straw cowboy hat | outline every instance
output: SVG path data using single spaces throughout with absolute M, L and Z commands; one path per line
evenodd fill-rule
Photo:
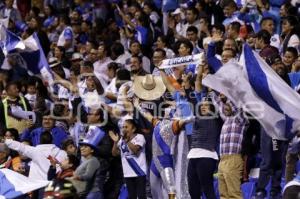
M 166 88 L 161 77 L 160 76 L 156 76 L 149 74 L 148 75 L 142 76 L 136 76 L 134 79 L 133 86 L 133 90 L 136 96 L 141 99 L 150 101 L 153 100 L 160 98 L 165 92 L 166 90 Z

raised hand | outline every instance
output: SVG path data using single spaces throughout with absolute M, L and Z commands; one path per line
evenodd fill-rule
M 114 131 L 109 131 L 109 135 L 111 139 L 115 142 L 118 142 L 119 140 L 119 135 L 113 132 Z
M 135 108 L 139 107 L 140 102 L 139 104 L 139 98 L 135 97 L 133 100 L 133 103 L 134 107 L 137 107 Z

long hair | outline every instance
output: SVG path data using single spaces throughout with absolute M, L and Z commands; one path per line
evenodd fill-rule
M 97 77 L 95 76 L 91 76 L 91 77 L 93 80 L 95 84 L 97 93 L 100 95 L 102 95 L 104 92 L 104 90 L 101 83 Z

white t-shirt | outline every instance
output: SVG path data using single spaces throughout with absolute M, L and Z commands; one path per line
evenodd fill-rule
M 27 93 L 24 97 L 28 100 L 30 105 L 31 105 L 31 108 L 35 108 L 34 107 L 36 100 L 36 94 L 31 94 Z
M 295 34 L 293 34 L 290 38 L 288 43 L 288 47 L 293 47 L 297 48 L 297 47 L 300 43 L 300 41 L 297 35 Z
M 144 136 L 140 134 L 137 134 L 130 142 L 135 145 L 140 145 L 141 149 L 138 155 L 134 155 L 133 153 L 127 145 L 125 141 L 122 139 L 118 142 L 118 146 L 120 150 L 124 177 L 126 178 L 128 177 L 132 177 L 145 176 L 147 172 L 147 168 L 145 152 L 145 144 L 146 142 Z
M 106 94 L 107 93 L 110 92 L 116 95 L 117 95 L 118 91 L 117 87 L 116 86 L 116 78 L 113 78 L 111 82 L 109 84 L 105 89 Z
M 106 81 L 107 84 L 109 82 L 108 71 L 108 67 L 107 67 L 110 62 L 111 64 L 112 60 L 108 57 L 104 58 L 103 60 L 99 60 L 97 61 L 93 64 L 94 68 L 94 73 L 97 75 L 102 77 L 104 81 Z
M 217 160 L 218 160 L 218 153 L 217 155 L 216 151 L 210 151 L 205 149 L 199 148 L 194 148 L 190 150 L 187 157 L 188 159 L 203 158 L 211 158 Z

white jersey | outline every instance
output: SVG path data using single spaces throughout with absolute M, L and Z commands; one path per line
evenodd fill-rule
M 72 47 L 68 49 L 66 49 L 66 52 L 69 52 L 74 50 L 74 46 L 75 42 L 74 35 L 72 28 L 68 26 L 69 27 L 66 27 L 60 35 L 58 39 L 57 46 L 64 46 L 67 39 L 68 40 L 72 40 Z
M 129 177 L 133 177 L 144 176 L 147 174 L 147 168 L 145 152 L 145 144 L 146 142 L 144 136 L 141 134 L 137 134 L 130 142 L 135 145 L 140 145 L 141 149 L 138 155 L 134 155 L 124 140 L 122 139 L 118 142 L 118 146 L 120 150 L 122 163 L 123 173 L 125 178 Z
M 280 38 L 278 34 L 275 34 L 271 37 L 270 41 L 270 45 L 276 47 L 279 51 L 280 47 Z

